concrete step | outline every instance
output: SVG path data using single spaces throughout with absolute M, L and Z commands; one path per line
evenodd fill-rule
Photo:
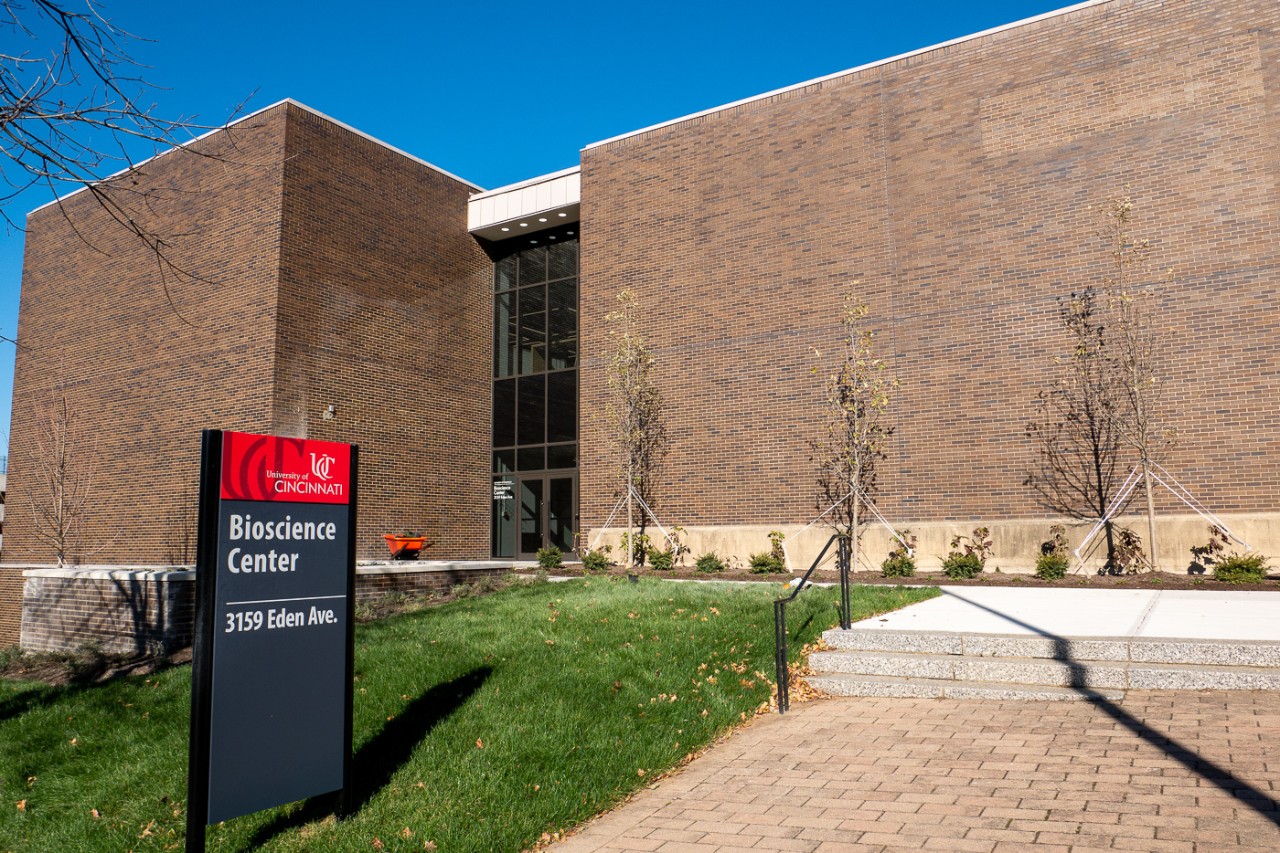
M 1227 641 L 1162 638 L 1095 637 L 1085 638 L 1060 638 L 1019 635 L 973 634 L 932 631 L 893 631 L 855 628 L 848 631 L 836 629 L 825 632 L 823 636 L 829 646 L 843 650 L 871 652 L 906 652 L 970 657 L 1035 658 L 1060 661 L 1127 662 L 1216 666 L 1242 666 L 1280 669 L 1280 642 L 1233 640 Z
M 895 652 L 830 651 L 813 653 L 808 663 L 814 673 L 923 679 L 927 680 L 1043 686 L 1124 689 L 1167 689 L 1280 690 L 1280 667 L 1212 666 L 1200 664 L 1165 664 L 1127 661 L 1059 660 L 1045 658 L 974 656 L 950 654 Z
M 1123 691 L 1107 688 L 1062 687 L 983 682 L 959 682 L 952 680 L 866 675 L 836 674 L 808 675 L 805 680 L 812 686 L 830 695 L 843 696 L 1017 700 L 1058 701 L 1071 701 L 1104 699 L 1116 701 L 1123 699 Z

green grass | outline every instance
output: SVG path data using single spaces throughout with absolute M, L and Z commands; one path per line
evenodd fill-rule
M 430 840 L 442 851 L 516 851 L 607 808 L 748 717 L 769 699 L 772 681 L 772 599 L 782 594 L 779 585 L 684 584 L 594 578 L 562 584 L 534 584 L 359 626 L 356 633 L 355 814 L 338 823 L 328 816 L 327 803 L 295 804 L 232 820 L 207 830 L 211 851 L 343 851 L 368 849 L 419 850 Z M 181 850 L 184 836 L 189 667 L 92 687 L 60 688 L 0 680 L 0 851 Z M 792 655 L 837 620 L 834 591 L 813 588 L 788 608 Z M 937 589 L 858 588 L 853 599 L 856 619 L 937 595 Z

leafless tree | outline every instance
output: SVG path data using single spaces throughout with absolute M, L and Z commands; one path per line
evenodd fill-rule
M 1143 477 L 1148 527 L 1148 546 L 1149 564 L 1154 570 L 1158 565 L 1154 498 L 1150 468 L 1173 441 L 1173 432 L 1162 424 L 1164 386 L 1160 374 L 1160 357 L 1167 349 L 1167 336 L 1156 326 L 1159 310 L 1157 285 L 1168 278 L 1168 273 L 1156 281 L 1151 269 L 1149 241 L 1133 236 L 1134 203 L 1129 196 L 1112 198 L 1098 210 L 1102 220 L 1101 235 L 1108 245 L 1111 267 L 1106 283 L 1113 328 L 1110 360 L 1122 392 L 1123 409 L 1116 421 L 1118 433 L 1122 442 L 1136 453 Z
M 81 538 L 86 515 L 91 499 L 93 474 L 96 464 L 95 451 L 65 391 L 58 391 L 38 418 L 31 461 L 33 488 L 30 500 L 34 521 L 33 530 L 37 538 L 51 548 L 59 567 L 65 566 L 82 545 Z
M 627 508 L 627 566 L 635 563 L 635 509 L 633 495 L 640 495 L 652 508 L 656 475 L 667 448 L 663 399 L 653 379 L 654 355 L 639 327 L 640 313 L 638 300 L 630 290 L 623 290 L 618 296 L 619 307 L 606 316 L 613 350 L 605 375 L 611 395 L 605 411 L 613 430 L 613 440 L 619 454 L 619 474 L 624 486 Z M 640 535 L 646 527 L 647 515 L 640 512 Z
M 857 567 L 860 532 L 860 509 L 863 501 L 874 502 L 879 464 L 886 458 L 885 446 L 894 429 L 887 424 L 887 414 L 892 394 L 899 383 L 889 375 L 886 363 L 875 355 L 873 335 L 867 321 L 869 310 L 852 289 L 845 297 L 842 319 L 843 332 L 837 365 L 826 381 L 824 406 L 825 422 L 823 436 L 811 443 L 812 459 L 818 470 L 818 499 L 823 509 L 839 504 L 826 518 L 838 534 L 849 538 L 852 551 L 851 565 Z
M 1114 368 L 1102 315 L 1106 307 L 1091 288 L 1060 301 L 1060 321 L 1070 342 L 1070 354 L 1053 358 L 1058 374 L 1049 388 L 1038 395 L 1035 418 L 1027 425 L 1027 435 L 1036 444 L 1039 465 L 1027 475 L 1025 483 L 1037 493 L 1043 506 L 1055 513 L 1081 520 L 1103 519 L 1121 484 L 1124 472 L 1118 469 L 1122 450 L 1118 420 L 1125 409 L 1125 391 Z M 1107 553 L 1106 570 L 1116 572 L 1114 529 L 1110 519 L 1104 524 Z

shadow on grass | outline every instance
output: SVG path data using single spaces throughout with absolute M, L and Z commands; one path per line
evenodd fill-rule
M 15 718 L 35 709 L 55 704 L 78 692 L 82 689 L 77 687 L 69 688 L 36 687 L 0 701 L 0 723 Z
M 1280 805 L 1271 794 L 1236 776 L 1228 769 L 1204 757 L 1124 710 L 1119 704 L 1084 685 L 1087 668 L 1075 661 L 1071 647 L 1072 641 L 949 590 L 944 590 L 944 594 L 961 600 L 972 606 L 986 611 L 1053 641 L 1055 658 L 1071 667 L 1072 687 L 1087 695 L 1089 701 L 1131 732 L 1179 763 L 1203 780 L 1212 784 L 1280 827 Z
M 278 835 L 325 817 L 340 810 L 348 815 L 358 812 L 388 783 L 430 731 L 464 705 L 469 698 L 481 688 L 493 671 L 488 667 L 480 667 L 454 680 L 435 686 L 414 700 L 376 735 L 362 746 L 353 758 L 352 787 L 341 804 L 333 794 L 310 798 L 296 811 L 277 818 L 259 829 L 243 849 L 247 851 L 255 850 Z

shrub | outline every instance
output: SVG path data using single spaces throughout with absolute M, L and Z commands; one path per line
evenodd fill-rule
M 905 553 L 891 552 L 881 564 L 882 577 L 909 577 L 914 575 L 916 571 L 916 565 L 914 559 Z
M 1069 555 L 1070 547 L 1066 535 L 1066 528 L 1062 525 L 1056 524 L 1049 527 L 1050 538 L 1041 544 L 1040 551 L 1042 555 L 1056 555 L 1065 556 Z
M 710 552 L 701 555 L 696 559 L 695 564 L 697 571 L 705 573 L 714 573 L 723 572 L 726 568 L 724 560 L 720 556 L 714 552 Z
M 1217 560 L 1213 570 L 1215 579 L 1229 583 L 1256 583 L 1265 580 L 1268 567 L 1268 558 L 1260 554 L 1243 555 L 1236 553 L 1231 553 Z
M 1229 541 L 1226 531 L 1216 525 L 1209 525 L 1209 541 L 1204 545 L 1191 547 L 1192 560 L 1189 570 L 1189 574 L 1203 574 L 1210 568 L 1215 566 L 1222 559 Z
M 916 545 L 916 538 L 910 534 L 909 530 L 898 531 L 897 543 L 881 564 L 882 577 L 909 577 L 914 575 L 917 567 L 911 553 Z
M 965 579 L 972 578 L 984 571 L 985 563 L 991 554 L 992 544 L 988 527 L 975 528 L 971 537 L 956 535 L 951 542 L 952 550 L 943 561 L 942 566 L 944 574 L 953 579 Z
M 957 552 L 952 551 L 944 560 L 942 564 L 943 573 L 953 579 L 967 579 L 975 577 L 983 571 L 983 564 L 977 555 Z
M 769 574 L 786 572 L 783 560 L 770 552 L 762 552 L 756 554 L 752 554 L 749 559 L 750 571 L 757 574 Z
M 608 557 L 609 545 L 601 549 L 590 549 L 583 552 L 582 557 L 584 569 L 588 571 L 604 571 L 608 569 L 610 561 Z
M 682 566 L 684 563 L 684 556 L 690 552 L 690 548 L 682 542 L 682 538 L 686 530 L 680 526 L 672 526 L 669 537 L 674 553 L 674 560 Z
M 961 553 L 966 556 L 971 556 L 976 558 L 980 567 L 984 567 L 987 560 L 990 556 L 993 545 L 988 527 L 980 527 L 974 529 L 972 536 L 968 537 L 956 535 L 951 542 L 952 554 Z
M 771 531 L 768 535 L 771 545 L 771 554 L 779 560 L 785 562 L 785 557 L 783 549 L 783 544 L 786 538 L 785 534 L 780 531 Z
M 657 571 L 669 571 L 674 567 L 675 559 L 675 553 L 673 549 L 661 550 L 654 548 L 649 548 L 647 554 L 650 568 Z
M 563 563 L 563 555 L 560 549 L 554 546 L 550 546 L 537 551 L 535 557 L 539 566 L 545 569 L 552 569 L 561 567 Z
M 633 562 L 638 566 L 643 565 L 650 546 L 650 537 L 643 533 L 637 533 L 633 536 L 628 532 L 623 532 L 620 539 L 621 550 L 624 555 L 628 552 L 628 543 L 633 542 L 631 549 Z
M 1099 574 L 1109 573 L 1114 575 L 1127 574 L 1135 574 L 1141 570 L 1147 561 L 1140 537 L 1134 532 L 1126 528 L 1120 528 L 1115 534 L 1114 562 L 1110 566 L 1099 570 Z
M 1056 580 L 1065 577 L 1069 564 L 1069 558 L 1063 554 L 1052 553 L 1042 553 L 1037 559 L 1035 565 L 1035 577 L 1045 580 Z

